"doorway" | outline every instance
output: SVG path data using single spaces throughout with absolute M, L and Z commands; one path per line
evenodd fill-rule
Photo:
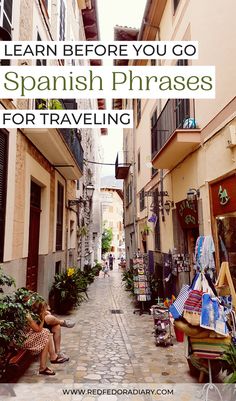
M 233 281 L 235 289 L 236 287 L 236 212 L 223 215 L 216 217 L 217 235 L 219 254 L 219 258 L 220 264 L 225 261 L 229 262 L 230 271 Z
M 27 270 L 26 285 L 27 289 L 33 291 L 37 291 L 38 269 L 38 261 L 39 245 L 40 223 L 40 216 L 41 208 L 40 210 L 41 202 L 41 187 L 35 183 L 36 182 L 31 181 L 30 198 L 30 209 L 29 232 L 28 253 L 27 266 Z

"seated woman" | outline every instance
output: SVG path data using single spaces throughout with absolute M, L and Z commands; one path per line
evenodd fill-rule
M 64 358 L 64 362 L 65 362 L 69 361 L 69 357 L 62 352 L 61 351 L 61 327 L 73 328 L 75 324 L 75 322 L 68 320 L 60 319 L 53 315 L 51 313 L 49 309 L 48 308 L 45 315 L 44 324 L 44 328 L 48 328 L 49 330 L 53 335 L 53 339 L 54 343 L 55 351 L 60 358 Z
M 45 375 L 55 375 L 55 372 L 47 366 L 47 358 L 49 353 L 50 360 L 52 364 L 61 363 L 65 363 L 65 358 L 62 358 L 56 354 L 52 335 L 48 329 L 43 328 L 45 316 L 47 312 L 47 303 L 44 301 L 37 301 L 31 306 L 32 314 L 27 314 L 27 322 L 28 324 L 26 330 L 26 339 L 23 345 L 23 348 L 28 350 L 33 355 L 40 355 L 40 362 L 39 373 Z

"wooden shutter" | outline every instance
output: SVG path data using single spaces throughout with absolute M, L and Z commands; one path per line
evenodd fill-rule
M 64 189 L 63 185 L 58 182 L 57 193 L 57 214 L 56 233 L 56 250 L 62 250 L 62 246 L 63 228 L 63 220 L 64 200 Z
M 8 153 L 8 136 L 7 131 L 3 130 L 0 130 L 0 262 L 3 262 L 4 243 L 5 231 L 5 216 L 6 202 L 7 180 L 7 175 Z

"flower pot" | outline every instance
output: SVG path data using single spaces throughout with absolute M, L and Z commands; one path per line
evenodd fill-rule
M 184 332 L 180 330 L 174 326 L 174 329 L 176 337 L 177 342 L 183 342 L 184 340 Z

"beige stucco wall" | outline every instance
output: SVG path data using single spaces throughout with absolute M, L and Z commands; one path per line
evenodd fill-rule
M 187 191 L 191 187 L 200 189 L 200 197 L 203 209 L 203 218 L 201 230 L 207 235 L 211 233 L 211 222 L 209 198 L 209 182 L 235 169 L 235 148 L 227 148 L 227 142 L 229 138 L 229 126 L 235 118 L 236 112 L 233 101 L 236 91 L 235 47 L 236 27 L 235 22 L 236 4 L 233 0 L 229 0 L 227 3 L 220 0 L 199 1 L 189 0 L 181 0 L 174 16 L 173 9 L 173 2 L 168 0 L 160 25 L 160 29 L 156 36 L 156 40 L 197 40 L 199 44 L 199 59 L 189 61 L 189 65 L 216 65 L 216 99 L 206 100 L 195 100 L 195 117 L 199 128 L 203 130 L 201 145 L 182 162 L 177 165 L 172 171 L 164 171 L 163 187 L 164 191 L 168 191 L 169 197 L 163 200 L 169 199 L 175 202 L 185 199 Z M 151 180 L 151 171 L 144 165 L 151 157 L 151 116 L 156 107 L 159 114 L 167 101 L 158 99 L 156 100 L 142 100 L 142 114 L 140 124 L 134 129 L 135 135 L 135 170 L 137 185 L 136 195 L 138 227 L 138 240 L 140 245 L 142 228 L 150 214 L 150 198 L 145 199 L 145 209 L 140 213 L 139 208 L 139 193 L 141 189 L 150 190 L 154 189 L 160 179 L 159 173 Z M 172 210 L 168 216 L 165 212 L 165 221 L 163 222 L 160 214 L 160 223 L 161 249 L 164 253 L 173 248 L 173 225 Z M 148 250 L 154 250 L 154 236 L 152 232 L 147 238 Z M 141 153 L 141 172 L 137 172 L 137 157 L 139 149 Z M 156 64 L 167 65 L 175 65 L 176 61 L 164 60 Z M 135 120 L 137 122 L 136 108 L 134 106 Z M 149 227 L 153 227 L 152 223 L 148 223 Z M 126 181 L 130 180 L 130 174 Z
M 234 38 L 236 37 L 236 26 L 235 22 L 236 4 L 234 0 L 230 0 L 226 2 L 219 0 L 200 0 L 196 1 L 192 0 L 185 0 L 180 2 L 175 15 L 173 15 L 173 2 L 168 0 L 167 5 L 160 24 L 160 40 L 197 40 L 199 43 L 199 59 L 190 61 L 190 65 L 212 65 L 216 66 L 216 99 L 204 100 L 195 100 L 196 118 L 197 122 L 200 128 L 204 128 L 206 124 L 214 118 L 229 102 L 235 96 L 236 90 L 235 48 Z M 165 61 L 164 63 L 170 63 L 170 61 Z
M 123 201 L 115 189 L 107 189 L 101 188 L 102 217 L 103 227 L 108 228 L 112 228 L 113 235 L 112 244 L 111 246 L 115 247 L 114 255 L 117 257 L 119 256 L 118 247 L 119 249 L 119 241 L 123 240 L 124 233 L 123 228 Z

